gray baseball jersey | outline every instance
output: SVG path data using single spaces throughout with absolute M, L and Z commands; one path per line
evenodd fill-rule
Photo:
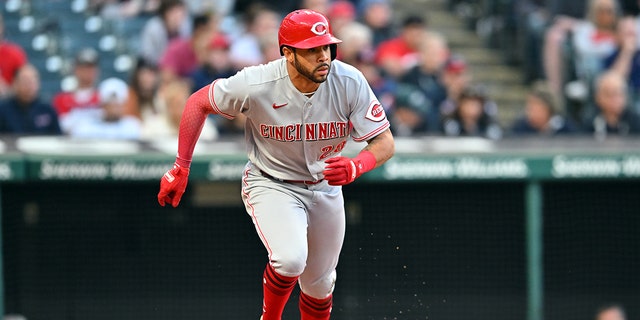
M 330 74 L 310 98 L 297 90 L 290 80 L 287 72 L 286 59 L 282 58 L 263 65 L 247 67 L 231 77 L 214 81 L 209 88 L 209 100 L 216 113 L 230 119 L 241 113 L 246 114 L 245 134 L 249 160 L 259 168 L 280 179 L 295 180 L 321 180 L 325 159 L 340 154 L 350 135 L 356 142 L 369 140 L 389 128 L 389 122 L 381 105 L 378 101 L 361 72 L 352 66 L 337 60 L 332 61 Z

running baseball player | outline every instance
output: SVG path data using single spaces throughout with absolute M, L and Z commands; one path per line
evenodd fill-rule
M 329 319 L 332 305 L 332 294 L 336 279 L 336 268 L 345 233 L 345 213 L 341 186 L 352 182 L 364 173 L 378 167 L 393 156 L 394 141 L 383 109 L 362 74 L 356 68 L 335 59 L 339 40 L 331 34 L 328 20 L 322 14 L 309 10 L 297 10 L 288 14 L 281 23 L 278 35 L 282 58 L 263 65 L 247 67 L 231 77 L 216 80 L 192 95 L 187 102 L 180 125 L 178 152 L 174 166 L 161 179 L 158 201 L 163 206 L 167 203 L 177 207 L 186 188 L 193 150 L 206 117 L 213 113 L 232 119 L 241 113 L 246 115 L 245 136 L 249 161 L 243 171 L 241 197 L 268 255 L 268 262 L 263 274 L 263 320 L 279 320 L 295 284 L 300 286 L 299 308 L 302 320 Z M 352 159 L 340 155 L 350 136 L 354 141 L 366 141 L 367 145 Z

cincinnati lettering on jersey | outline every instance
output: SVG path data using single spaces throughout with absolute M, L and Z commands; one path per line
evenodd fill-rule
M 304 141 L 315 141 L 333 139 L 342 137 L 346 137 L 349 133 L 349 127 L 348 122 L 341 122 L 333 121 L 331 122 L 326 122 L 303 124 L 305 125 L 299 123 L 286 125 L 271 125 L 261 124 L 260 128 L 261 136 L 264 138 L 280 141 L 302 141 L 304 136 Z

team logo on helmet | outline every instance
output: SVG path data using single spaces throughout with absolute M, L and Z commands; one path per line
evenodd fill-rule
M 319 36 L 326 34 L 328 30 L 328 25 L 323 22 L 319 21 L 321 22 L 317 22 L 311 27 L 311 31 L 315 34 Z

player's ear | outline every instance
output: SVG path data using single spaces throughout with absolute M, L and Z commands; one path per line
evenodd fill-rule
M 283 46 L 282 49 L 283 54 L 285 58 L 286 58 L 288 62 L 293 63 L 294 59 L 294 49 L 288 46 Z

